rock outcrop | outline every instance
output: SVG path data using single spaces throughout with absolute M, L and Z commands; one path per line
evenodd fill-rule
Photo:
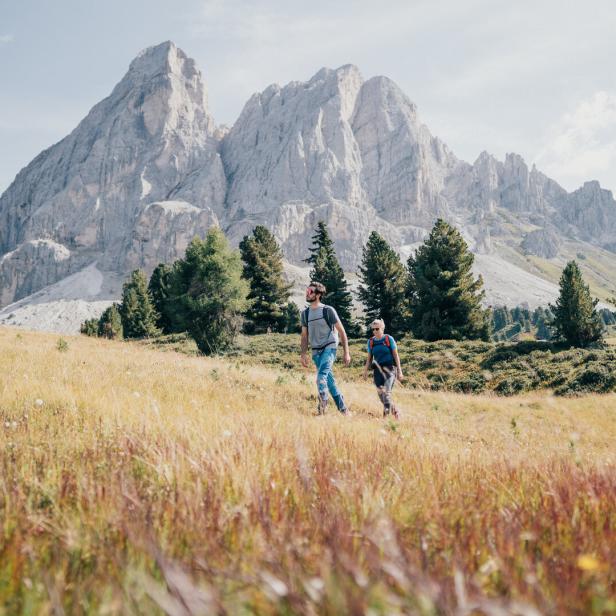
M 16 248 L 0 257 L 0 305 L 4 306 L 12 302 L 15 297 L 22 297 L 29 294 L 32 289 L 40 289 L 66 276 L 71 273 L 71 253 L 66 247 L 46 238 L 45 240 L 31 240 L 20 243 Z
M 602 189 L 597 181 L 591 181 L 585 183 L 581 188 L 566 196 L 563 204 L 558 213 L 557 221 L 562 229 L 570 235 L 592 243 L 596 243 L 613 251 L 616 243 L 616 204 L 611 191 Z
M 553 230 L 543 228 L 527 233 L 524 237 L 521 244 L 522 249 L 525 253 L 534 255 L 549 259 L 553 258 L 557 256 L 562 242 L 558 236 Z

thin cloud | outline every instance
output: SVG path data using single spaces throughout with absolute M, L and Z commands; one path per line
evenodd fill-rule
M 218 54 L 215 61 L 204 57 L 206 78 L 215 82 L 218 88 L 233 91 L 235 96 L 243 100 L 273 82 L 284 83 L 290 80 L 307 79 L 323 66 L 334 67 L 349 63 L 357 64 L 361 68 L 366 58 L 387 54 L 393 41 L 408 41 L 431 29 L 454 22 L 458 23 L 469 19 L 469 7 L 484 5 L 486 0 L 470 0 L 462 7 L 455 3 L 445 14 L 431 2 L 398 0 L 388 2 L 386 8 L 376 8 L 372 1 L 358 0 L 353 4 L 353 11 L 344 2 L 339 5 L 317 0 L 311 4 L 309 15 L 305 7 L 292 3 L 282 4 L 274 0 L 253 3 L 246 0 L 205 0 L 200 4 L 199 13 L 190 16 L 187 26 L 195 39 L 206 42 L 209 49 L 223 49 L 224 53 Z
M 10 34 L 0 34 L 0 44 L 6 44 L 10 43 L 14 41 L 14 35 Z
M 586 180 L 599 180 L 603 187 L 616 190 L 616 92 L 597 91 L 590 97 L 579 102 L 573 111 L 564 114 L 549 130 L 547 144 L 537 155 L 536 162 L 542 170 L 571 190 L 578 187 Z

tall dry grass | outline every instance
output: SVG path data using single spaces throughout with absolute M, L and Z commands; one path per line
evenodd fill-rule
M 55 336 L 0 329 L 1 418 L 0 537 L 0 604 L 5 613 L 208 614 L 454 614 L 616 613 L 616 395 L 559 400 L 543 394 L 504 398 L 399 391 L 396 396 L 404 417 L 399 424 L 380 420 L 378 400 L 370 384 L 341 383 L 355 416 L 348 420 L 333 413 L 316 419 L 312 371 L 282 371 L 152 350 L 125 343 L 67 336 L 68 349 Z

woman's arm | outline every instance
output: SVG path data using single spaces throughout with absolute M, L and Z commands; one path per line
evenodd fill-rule
M 400 362 L 400 358 L 397 349 L 393 349 L 392 352 L 396 366 L 397 370 L 397 377 L 400 382 L 402 382 L 404 378 Z

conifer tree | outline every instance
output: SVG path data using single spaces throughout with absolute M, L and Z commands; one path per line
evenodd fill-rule
M 504 329 L 511 324 L 511 315 L 507 306 L 498 306 L 492 310 L 492 316 L 493 330 L 497 332 Z
M 92 337 L 98 336 L 98 329 L 99 319 L 95 318 L 91 318 L 83 322 L 80 327 L 80 333 Z
M 175 262 L 172 277 L 172 293 L 171 302 L 174 306 L 173 316 L 174 324 L 181 331 L 187 331 L 195 341 L 200 351 L 207 355 L 217 353 L 231 346 L 243 323 L 243 314 L 248 306 L 249 283 L 242 277 L 242 264 L 239 251 L 231 249 L 223 232 L 215 227 L 210 229 L 204 239 L 194 238 L 188 247 L 184 258 Z
M 490 340 L 490 324 L 489 311 L 481 308 L 481 301 L 485 293 L 482 289 L 483 281 L 481 275 L 475 280 L 472 273 L 473 256 L 459 231 L 440 218 L 434 226 L 429 236 L 413 255 L 408 259 L 407 265 L 409 273 L 407 295 L 410 314 L 410 327 L 416 337 L 431 341 L 442 339 L 475 339 Z
M 538 318 L 536 326 L 537 326 L 536 337 L 539 340 L 550 340 L 552 336 L 552 330 L 551 332 L 550 321 L 545 317 L 543 316 Z
M 549 306 L 554 314 L 554 326 L 556 337 L 563 339 L 570 345 L 578 347 L 584 347 L 601 339 L 603 331 L 602 324 L 596 310 L 597 299 L 593 300 L 588 286 L 584 283 L 582 274 L 576 262 L 572 260 L 565 266 L 560 279 L 560 294 L 555 304 Z
M 114 303 L 105 310 L 98 321 L 98 336 L 110 339 L 123 339 L 123 329 L 120 311 L 119 307 L 117 303 Z
M 291 301 L 285 306 L 284 314 L 285 318 L 285 326 L 284 333 L 301 333 L 301 320 L 300 311 L 295 302 Z
M 158 316 L 156 325 L 165 335 L 173 332 L 172 324 L 169 312 L 171 308 L 169 305 L 169 300 L 171 293 L 171 279 L 173 270 L 173 266 L 163 263 L 159 263 L 153 271 L 148 284 L 148 290 L 155 310 Z
M 311 254 L 305 261 L 313 266 L 310 272 L 310 280 L 321 282 L 326 287 L 326 294 L 321 301 L 325 304 L 334 307 L 348 335 L 352 337 L 359 335 L 358 325 L 352 315 L 353 302 L 343 270 L 336 256 L 334 244 L 330 236 L 325 222 L 319 221 L 312 239 L 313 245 L 309 250 Z
M 149 292 L 147 279 L 143 270 L 136 270 L 131 273 L 129 280 L 123 285 L 122 302 L 120 308 L 123 330 L 125 338 L 141 338 L 157 336 L 160 332 L 156 325 L 158 318 Z
M 263 226 L 259 225 L 254 228 L 252 236 L 245 236 L 240 243 L 239 247 L 243 263 L 243 277 L 250 283 L 250 289 L 248 297 L 250 304 L 245 315 L 246 321 L 244 326 L 247 333 L 261 333 L 269 330 L 274 331 L 284 331 L 286 323 L 285 311 L 292 286 L 283 279 L 283 257 L 281 249 L 271 232 Z
M 363 249 L 362 260 L 359 270 L 359 276 L 361 283 L 358 290 L 358 295 L 364 306 L 366 318 L 366 325 L 376 318 L 380 318 L 385 321 L 386 331 L 395 337 L 403 333 L 405 329 L 405 295 L 406 273 L 398 255 L 391 247 L 377 232 L 373 231 Z

